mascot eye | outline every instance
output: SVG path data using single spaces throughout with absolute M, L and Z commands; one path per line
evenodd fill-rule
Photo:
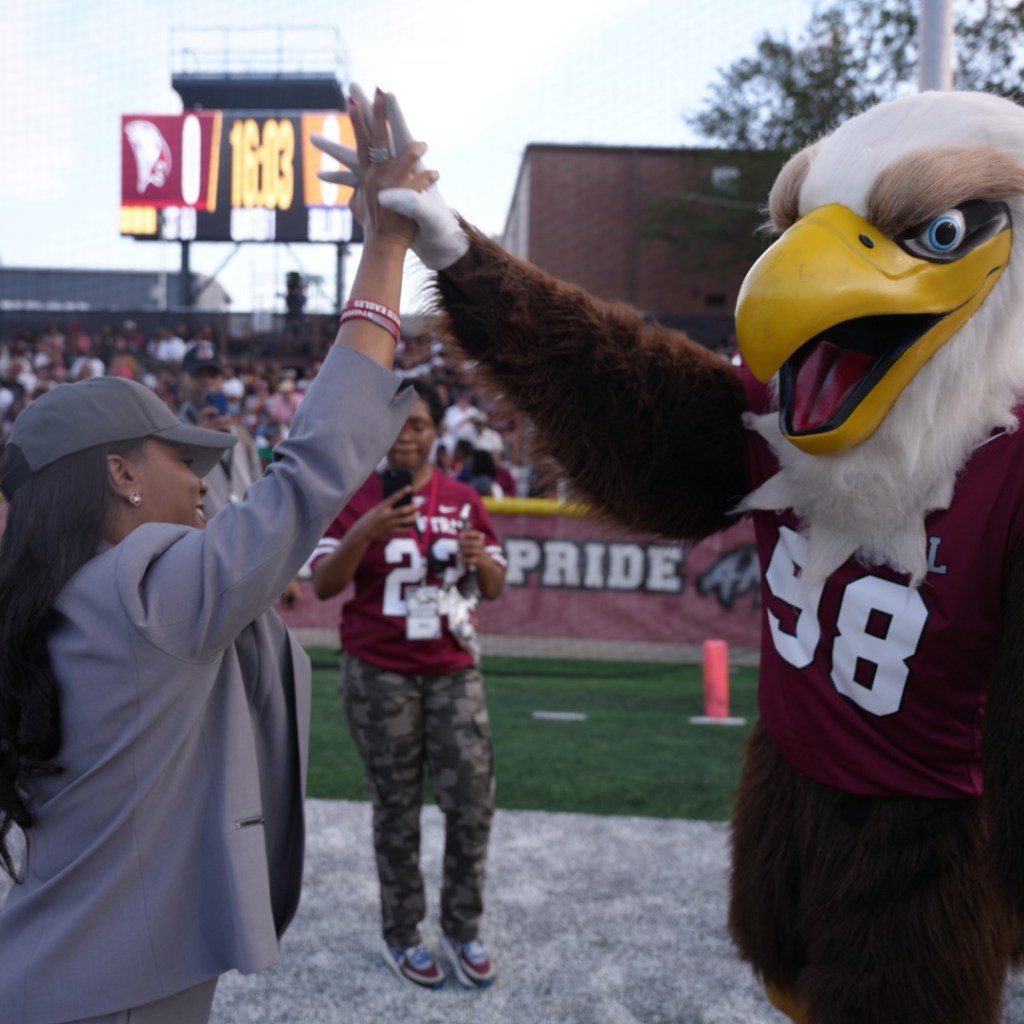
M 955 208 L 943 213 L 926 224 L 917 226 L 905 234 L 898 240 L 903 247 L 915 255 L 927 259 L 941 261 L 950 259 L 960 246 L 967 234 L 967 226 L 965 216 L 961 209 Z
M 944 213 L 931 222 L 924 233 L 923 241 L 937 253 L 947 253 L 956 248 L 964 237 L 966 227 L 964 215 L 958 210 L 954 209 Z
M 926 223 L 917 225 L 895 239 L 896 243 L 913 256 L 933 262 L 951 262 L 960 258 L 1010 225 L 1009 211 L 1005 204 L 980 201 L 971 201 L 943 213 Z

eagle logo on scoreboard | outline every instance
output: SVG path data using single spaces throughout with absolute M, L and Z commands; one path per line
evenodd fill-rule
M 137 191 L 141 196 L 150 185 L 159 188 L 166 184 L 172 170 L 172 160 L 171 149 L 157 126 L 150 121 L 137 119 L 127 122 L 123 127 L 135 159 Z

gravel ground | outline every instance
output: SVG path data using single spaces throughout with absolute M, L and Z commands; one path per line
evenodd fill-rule
M 725 932 L 728 827 L 719 823 L 528 812 L 498 811 L 492 837 L 484 934 L 498 967 L 499 979 L 491 989 L 467 992 L 452 981 L 440 992 L 420 991 L 394 977 L 379 954 L 377 887 L 371 849 L 369 804 L 354 802 L 309 800 L 306 881 L 302 905 L 283 943 L 281 964 L 256 976 L 227 975 L 219 984 L 211 1024 L 659 1024 L 785 1024 L 786 1019 L 771 1008 L 747 967 L 738 960 Z M 436 912 L 443 831 L 440 813 L 433 806 L 424 810 L 423 869 L 429 895 L 425 940 L 436 943 Z M 1008 990 L 1003 1024 L 1024 1023 L 1024 976 L 1014 976 Z

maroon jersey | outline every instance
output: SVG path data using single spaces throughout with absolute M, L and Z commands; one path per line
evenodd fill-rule
M 908 575 L 850 560 L 817 587 L 799 579 L 806 545 L 792 511 L 752 513 L 762 572 L 762 639 L 759 701 L 763 722 L 782 752 L 797 769 L 830 786 L 861 795 L 948 798 L 980 795 L 983 787 L 980 764 L 981 724 L 999 635 L 1004 568 L 1024 536 L 1024 431 L 997 434 L 976 450 L 958 477 L 951 508 L 927 516 L 928 572 L 920 588 L 910 588 Z M 766 442 L 751 431 L 747 457 L 752 489 L 777 472 L 778 462 Z M 747 384 L 754 411 L 767 411 L 767 396 Z
M 341 645 L 346 651 L 378 667 L 407 674 L 441 675 L 471 666 L 474 658 L 451 635 L 446 617 L 442 614 L 440 638 L 411 640 L 406 637 L 407 597 L 411 590 L 425 585 L 454 586 L 466 570 L 457 561 L 457 545 L 464 507 L 469 509 L 469 527 L 484 534 L 487 554 L 504 567 L 504 555 L 486 509 L 474 488 L 434 471 L 429 482 L 412 496 L 418 510 L 418 534 L 412 529 L 403 534 L 378 540 L 369 546 L 356 572 L 354 596 L 343 605 L 340 626 Z M 360 517 L 384 499 L 380 474 L 372 475 L 330 526 L 311 557 L 311 565 L 338 547 L 343 536 Z

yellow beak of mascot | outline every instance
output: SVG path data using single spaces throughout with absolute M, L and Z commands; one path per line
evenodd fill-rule
M 753 374 L 765 384 L 778 372 L 782 431 L 789 442 L 812 454 L 832 454 L 870 438 L 918 370 L 972 317 L 1007 266 L 1011 249 L 1010 215 L 1005 203 L 973 200 L 941 212 L 892 238 L 842 204 L 823 205 L 800 218 L 761 258 L 747 276 L 740 295 L 737 320 L 744 356 Z

